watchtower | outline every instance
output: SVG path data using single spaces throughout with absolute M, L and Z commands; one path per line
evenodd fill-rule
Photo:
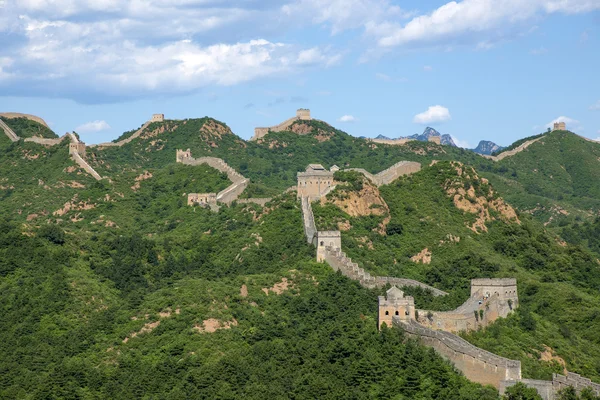
M 79 141 L 79 142 L 69 144 L 69 153 L 70 155 L 74 154 L 78 154 L 79 155 L 83 158 L 85 158 L 86 147 L 85 143 Z
M 298 119 L 303 120 L 311 120 L 311 116 L 310 111 L 309 109 L 305 109 L 301 108 L 297 110 L 296 115 Z
M 553 125 L 553 131 L 562 130 L 562 131 L 566 131 L 566 123 L 564 122 L 555 122 Z
M 164 122 L 164 114 L 153 114 L 151 120 L 151 122 Z
M 384 322 L 388 327 L 392 327 L 392 318 L 397 316 L 400 320 L 407 321 L 415 319 L 414 314 L 415 311 L 414 298 L 410 296 L 404 296 L 404 292 L 395 286 L 394 286 L 386 292 L 386 296 L 379 296 L 378 299 L 379 306 L 378 311 L 378 326 L 381 330 L 381 326 Z
M 321 164 L 309 164 L 305 172 L 300 172 L 297 174 L 298 186 L 298 198 L 307 197 L 311 200 L 315 200 L 320 198 L 333 184 L 333 172 L 326 170 Z
M 191 151 L 190 149 L 184 150 L 178 150 L 180 149 L 176 150 L 176 162 L 181 163 L 192 158 L 191 155 Z
M 471 279 L 471 297 L 478 295 L 489 297 L 496 295 L 501 300 L 511 300 L 515 305 L 518 301 L 517 286 L 517 282 L 515 278 L 505 278 L 489 279 L 483 278 L 485 279 Z
M 330 247 L 334 249 L 341 249 L 341 231 L 319 231 L 317 234 L 317 261 L 321 262 L 325 260 L 326 247 Z

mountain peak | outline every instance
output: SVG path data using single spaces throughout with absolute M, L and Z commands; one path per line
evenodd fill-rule
M 478 145 L 473 151 L 476 153 L 484 155 L 489 155 L 493 154 L 493 153 L 501 150 L 505 148 L 503 147 L 498 145 L 491 141 L 481 140 Z

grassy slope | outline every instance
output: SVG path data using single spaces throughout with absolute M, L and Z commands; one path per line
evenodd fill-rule
M 45 126 L 34 121 L 32 121 L 26 118 L 7 118 L 1 117 L 4 122 L 21 138 L 27 138 L 35 136 L 46 138 L 57 138 L 58 136 L 52 130 Z
M 556 208 L 564 209 L 569 213 L 582 216 L 597 215 L 600 209 L 600 171 L 597 166 L 600 155 L 600 145 L 589 142 L 569 132 L 557 131 L 544 135 L 543 139 L 535 143 L 522 152 L 501 161 L 491 169 L 481 166 L 481 170 L 489 171 L 484 174 L 499 191 L 503 192 L 508 200 L 521 210 L 529 210 L 541 220 L 548 221 L 552 216 L 555 223 L 567 217 Z

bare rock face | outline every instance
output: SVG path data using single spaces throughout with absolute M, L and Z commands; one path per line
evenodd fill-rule
M 456 179 L 449 179 L 444 183 L 444 188 L 449 196 L 453 198 L 454 205 L 459 209 L 465 212 L 478 215 L 475 221 L 469 228 L 477 233 L 489 231 L 485 223 L 497 219 L 494 214 L 498 215 L 500 219 L 509 222 L 521 223 L 514 209 L 495 193 L 486 179 L 480 178 L 472 167 L 467 167 L 459 162 L 452 162 L 452 166 L 456 171 L 458 175 Z M 474 188 L 475 183 L 478 189 Z

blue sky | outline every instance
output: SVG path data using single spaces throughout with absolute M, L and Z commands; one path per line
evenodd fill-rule
M 600 0 L 471 0 L 453 1 L 319 0 L 0 0 L 0 110 L 38 114 L 58 133 L 76 130 L 88 144 L 110 140 L 140 125 L 156 112 L 175 119 L 210 116 L 227 123 L 242 138 L 252 137 L 254 127 L 274 125 L 293 115 L 298 107 L 311 108 L 312 115 L 354 135 L 399 137 L 422 132 L 426 125 L 453 136 L 460 145 L 474 147 L 482 138 L 506 145 L 522 137 L 538 133 L 557 118 L 566 121 L 569 129 L 592 139 L 600 138 Z

